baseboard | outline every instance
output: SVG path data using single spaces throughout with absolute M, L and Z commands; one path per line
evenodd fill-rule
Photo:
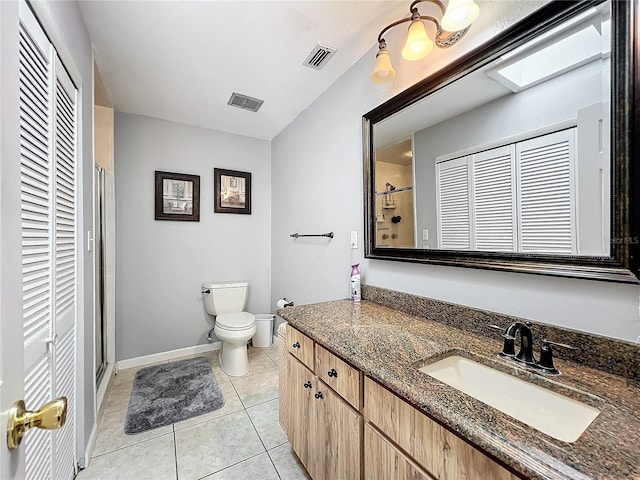
M 97 435 L 98 425 L 98 421 L 97 419 L 93 424 L 91 433 L 89 437 L 85 451 L 85 457 L 79 460 L 78 465 L 79 469 L 84 469 L 88 467 L 90 463 L 92 455 L 93 449 L 94 449 Z
M 136 367 L 173 359 L 185 356 L 194 355 L 211 351 L 220 350 L 222 347 L 222 342 L 218 341 L 210 344 L 193 346 L 160 353 L 137 357 L 118 361 L 116 367 L 116 371 L 128 368 Z
M 106 393 L 113 379 L 115 368 L 114 364 L 111 363 L 106 366 L 101 383 L 96 392 L 96 406 L 95 413 L 96 417 L 86 446 L 84 458 L 80 458 L 78 461 L 78 469 L 84 469 L 89 465 L 93 450 L 95 445 L 97 433 L 97 428 L 100 421 L 102 404 L 106 395 Z

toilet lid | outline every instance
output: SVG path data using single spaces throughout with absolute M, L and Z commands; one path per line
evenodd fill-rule
M 245 330 L 251 328 L 255 323 L 255 319 L 254 315 L 247 312 L 240 312 L 236 313 L 224 314 L 216 316 L 216 326 L 223 329 L 230 330 Z

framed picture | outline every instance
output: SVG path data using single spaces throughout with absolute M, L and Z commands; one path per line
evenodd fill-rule
M 214 212 L 221 213 L 251 214 L 251 173 L 214 168 L 215 201 Z
M 155 220 L 199 221 L 200 209 L 200 176 L 194 175 L 156 171 L 155 174 Z

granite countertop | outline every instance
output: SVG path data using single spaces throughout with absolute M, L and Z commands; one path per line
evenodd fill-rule
M 554 362 L 563 375 L 555 377 L 546 377 L 528 372 L 497 356 L 502 348 L 502 342 L 437 322 L 414 316 L 367 301 L 356 303 L 346 300 L 328 302 L 280 309 L 277 313 L 295 327 L 404 399 L 525 477 L 535 479 L 598 479 L 617 480 L 640 479 L 640 382 L 558 359 Z M 452 351 L 575 398 L 599 408 L 602 412 L 574 443 L 562 442 L 544 434 L 419 371 L 419 367 L 449 355 Z

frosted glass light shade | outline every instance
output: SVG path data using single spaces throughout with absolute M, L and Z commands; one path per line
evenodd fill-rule
M 396 72 L 391 63 L 389 52 L 385 49 L 381 49 L 377 54 L 374 68 L 371 74 L 371 80 L 375 83 L 383 83 L 388 82 L 394 79 L 396 75 Z
M 416 19 L 411 22 L 408 31 L 408 37 L 402 52 L 402 56 L 407 60 L 413 61 L 423 58 L 430 53 L 434 45 L 427 35 L 424 24 L 421 20 Z
M 450 32 L 456 32 L 469 26 L 477 17 L 479 13 L 479 6 L 472 0 L 449 0 L 445 13 L 441 21 L 441 26 L 443 30 Z

